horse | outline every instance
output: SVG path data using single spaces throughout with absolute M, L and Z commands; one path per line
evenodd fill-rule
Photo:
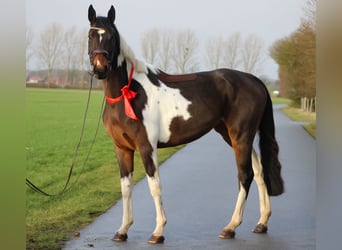
M 277 196 L 284 192 L 283 180 L 281 176 L 281 165 L 278 159 L 279 148 L 275 136 L 275 129 L 272 102 L 265 86 L 260 79 L 250 74 L 230 69 L 223 69 L 179 75 L 171 75 L 136 58 L 134 53 L 118 31 L 114 22 L 116 14 L 115 8 L 111 6 L 106 16 L 97 16 L 95 9 L 90 5 L 88 10 L 89 30 L 88 51 L 93 73 L 97 79 L 103 80 L 103 86 L 106 102 L 102 117 L 104 126 L 113 143 L 120 170 L 120 179 L 123 204 L 122 224 L 115 234 L 112 240 L 122 242 L 127 241 L 127 233 L 133 222 L 132 197 L 132 178 L 134 170 L 133 159 L 135 151 L 140 153 L 144 166 L 150 192 L 155 205 L 156 225 L 148 242 L 153 244 L 163 243 L 165 239 L 163 233 L 167 220 L 162 200 L 157 154 L 157 148 L 170 147 L 191 142 L 199 138 L 213 129 L 220 134 L 225 142 L 233 148 L 238 174 L 239 190 L 236 205 L 230 221 L 218 236 L 224 239 L 234 238 L 236 228 L 241 224 L 245 205 L 251 183 L 255 179 L 258 188 L 260 204 L 260 218 L 254 230 L 255 233 L 266 233 L 268 229 L 267 223 L 271 214 L 270 196 Z M 253 141 L 258 131 L 259 136 L 260 158 L 253 148 Z

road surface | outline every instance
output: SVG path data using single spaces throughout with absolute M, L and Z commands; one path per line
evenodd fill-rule
M 292 121 L 284 115 L 279 105 L 275 105 L 274 110 L 276 129 L 276 135 L 280 148 L 279 158 L 282 164 L 282 173 L 285 184 L 285 193 L 278 197 L 271 197 L 271 203 L 273 212 L 269 222 L 269 229 L 267 234 L 262 235 L 251 233 L 259 218 L 259 205 L 256 184 L 253 182 L 248 199 L 242 224 L 237 228 L 235 239 L 225 240 L 218 237 L 219 233 L 229 221 L 235 205 L 238 190 L 237 175 L 234 156 L 232 151 L 216 132 L 212 131 L 198 140 L 189 144 L 175 154 L 161 166 L 160 171 L 164 204 L 168 221 L 164 232 L 165 242 L 161 245 L 153 245 L 146 243 L 155 227 L 155 215 L 153 202 L 148 189 L 146 178 L 138 183 L 133 190 L 134 223 L 128 233 L 128 241 L 124 243 L 113 242 L 111 239 L 121 224 L 122 208 L 122 200 L 86 228 L 80 231 L 80 237 L 74 238 L 66 243 L 64 250 L 89 249 L 127 249 L 131 250 L 158 249 L 211 249 L 250 250 L 255 249 L 270 250 L 315 249 L 315 207 L 316 153 L 315 140 L 309 136 L 299 123 Z

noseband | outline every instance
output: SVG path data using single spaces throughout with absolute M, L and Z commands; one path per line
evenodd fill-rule
M 93 51 L 92 50 L 90 57 L 91 55 L 92 60 L 96 55 L 101 54 L 105 56 L 109 62 L 110 65 L 111 63 L 111 59 L 109 55 L 109 52 L 106 50 L 101 49 L 97 49 Z
M 101 49 L 97 49 L 99 50 L 94 50 L 92 53 L 92 55 L 93 57 L 97 55 L 98 54 L 104 54 L 108 59 L 109 57 L 109 52 L 105 50 Z

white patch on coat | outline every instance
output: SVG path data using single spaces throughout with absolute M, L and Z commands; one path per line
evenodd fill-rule
M 137 73 L 133 76 L 143 87 L 147 96 L 147 102 L 142 112 L 143 116 L 143 120 L 148 136 L 149 141 L 153 145 L 158 142 L 167 143 L 171 136 L 170 126 L 173 119 L 179 117 L 187 120 L 191 118 L 191 114 L 189 113 L 188 108 L 191 102 L 182 95 L 179 89 L 171 88 L 160 82 L 160 86 L 157 86 L 151 83 L 146 74 Z
M 191 103 L 188 99 L 181 95 L 180 90 L 175 88 L 171 88 L 160 82 L 160 86 L 156 86 L 147 78 L 148 69 L 157 74 L 157 69 L 154 67 L 147 64 L 143 61 L 136 58 L 134 53 L 130 46 L 126 42 L 122 36 L 120 36 L 120 53 L 117 60 L 119 66 L 121 66 L 126 59 L 127 65 L 127 71 L 129 75 L 132 63 L 135 67 L 133 78 L 139 82 L 144 89 L 147 96 L 147 103 L 142 112 L 143 116 L 143 122 L 145 126 L 149 140 L 152 146 L 157 145 L 158 141 L 166 144 L 169 140 L 171 135 L 170 126 L 173 119 L 177 117 L 180 117 L 186 120 L 190 119 L 191 115 L 188 110 L 188 108 Z

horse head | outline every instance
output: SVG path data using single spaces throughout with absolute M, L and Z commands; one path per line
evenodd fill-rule
M 88 11 L 88 19 L 90 23 L 89 35 L 88 44 L 88 52 L 91 64 L 93 68 L 93 72 L 98 79 L 105 79 L 111 69 L 117 67 L 118 58 L 120 51 L 120 39 L 118 31 L 114 25 L 115 15 L 115 10 L 112 5 L 108 12 L 107 17 L 97 17 L 96 12 L 92 5 L 90 5 Z

